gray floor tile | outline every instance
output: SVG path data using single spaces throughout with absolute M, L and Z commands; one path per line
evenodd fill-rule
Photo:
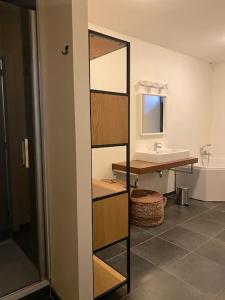
M 182 223 L 195 216 L 203 212 L 208 209 L 204 208 L 194 205 L 190 205 L 188 206 L 173 206 L 165 211 L 165 219 L 168 221 L 172 222 L 177 223 L 177 224 Z
M 16 261 L 20 260 L 20 256 L 21 258 L 20 251 L 22 250 L 18 251 L 18 246 L 11 241 L 9 240 L 8 240 L 0 243 L 0 266 L 2 267 L 10 263 L 18 262 Z
M 215 239 L 221 240 L 221 241 L 225 242 L 225 230 L 224 230 L 216 236 Z
M 207 300 L 207 296 L 203 295 L 201 292 L 167 273 L 163 271 L 158 271 L 144 286 L 136 290 L 124 299 L 129 300 L 169 300 Z
M 181 247 L 191 251 L 197 248 L 207 241 L 209 238 L 198 233 L 196 233 L 185 228 L 183 228 L 179 226 L 176 227 L 166 232 L 159 236 L 159 237 L 169 241 Z
M 206 294 L 211 297 L 216 296 L 221 289 L 225 286 L 225 268 L 222 266 L 207 258 L 198 255 L 194 253 L 190 253 L 190 254 L 186 256 L 182 259 L 178 261 L 173 265 L 168 268 L 168 271 L 174 275 L 179 279 L 181 279 L 186 282 L 190 284 L 202 292 Z
M 150 233 L 155 236 L 156 236 L 165 232 L 175 227 L 177 225 L 173 223 L 165 220 L 161 225 L 153 227 L 145 227 L 142 229 Z
M 214 239 L 206 243 L 198 249 L 195 251 L 200 255 L 206 257 L 224 266 L 225 268 L 225 243 L 221 241 Z
M 40 276 L 38 271 L 36 268 L 14 241 L 10 240 L 0 244 L 0 297 L 1 297 L 17 290 L 23 288 L 40 280 Z
M 138 255 L 150 261 L 154 264 L 158 266 L 166 266 L 174 262 L 174 261 L 188 253 L 189 252 L 185 250 L 166 241 L 156 237 L 134 248 L 133 249 L 132 251 Z
M 209 220 L 214 221 L 214 222 L 223 224 L 225 228 L 225 213 L 224 211 L 220 211 L 215 209 L 211 209 L 213 210 L 210 210 L 203 215 L 203 216 Z
M 223 291 L 218 294 L 215 298 L 212 299 L 214 300 L 225 300 L 225 288 Z
M 173 197 L 167 197 L 167 202 L 165 208 L 166 209 L 170 208 L 168 207 L 176 206 L 177 205 L 176 201 L 176 197 L 175 196 Z
M 119 300 L 124 299 L 124 298 L 127 294 L 127 292 L 126 285 L 118 289 L 112 293 L 108 294 L 105 296 L 100 299 L 102 300 Z
M 182 224 L 181 226 L 188 229 L 201 234 L 211 237 L 218 235 L 223 229 L 223 225 L 217 223 L 207 218 L 207 216 L 205 216 L 201 215 Z
M 152 238 L 154 236 L 149 232 L 145 231 L 142 229 L 132 225 L 131 228 L 131 238 L 130 242 L 131 246 L 132 247 Z M 126 246 L 126 242 L 122 242 L 121 245 Z
M 131 253 L 131 285 L 132 289 L 133 289 L 145 282 L 154 275 L 154 271 L 155 272 L 157 268 L 151 263 L 142 258 L 135 254 Z M 125 275 L 127 274 L 126 254 L 122 254 L 108 261 L 108 263 L 121 273 Z
M 126 251 L 126 249 L 122 246 L 119 244 L 115 244 L 115 245 L 108 247 L 102 250 L 97 252 L 96 255 L 103 260 L 107 260 L 113 257 Z
M 217 210 L 221 211 L 225 211 L 225 202 L 223 202 L 218 204 L 217 204 L 215 208 Z
M 193 199 L 189 199 L 189 203 L 192 204 L 202 207 L 207 208 L 209 209 L 214 208 L 218 206 L 218 202 L 208 201 L 204 201 Z

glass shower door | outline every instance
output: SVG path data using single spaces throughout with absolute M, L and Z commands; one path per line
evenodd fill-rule
M 44 225 L 42 187 L 41 143 L 40 130 L 40 121 L 37 68 L 37 53 L 35 37 L 35 12 L 10 4 L 0 1 L 0 62 L 1 70 L 0 105 L 0 179 L 0 298 L 6 295 L 40 281 L 45 278 L 45 268 Z

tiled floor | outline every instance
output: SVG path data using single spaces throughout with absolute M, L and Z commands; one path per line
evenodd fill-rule
M 126 296 L 126 288 L 124 287 L 110 295 L 106 296 L 103 300 L 193 300 L 225 300 L 225 204 L 204 202 L 191 199 L 189 207 L 181 207 L 176 205 L 173 199 L 169 199 L 165 214 L 165 222 L 160 226 L 152 228 L 139 228 L 131 226 L 131 280 L 132 292 Z M 121 272 L 126 274 L 126 259 L 125 244 L 121 243 L 113 246 L 98 253 L 99 256 Z
M 3 296 L 8 294 L 39 281 L 40 277 L 39 273 L 35 267 L 32 263 L 26 256 L 16 243 L 12 240 L 8 240 L 0 243 L 0 267 L 1 265 L 0 272 L 0 298 Z

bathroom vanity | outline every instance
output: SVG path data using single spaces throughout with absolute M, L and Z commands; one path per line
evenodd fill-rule
M 198 158 L 193 157 L 189 157 L 189 158 L 182 159 L 165 162 L 161 163 L 151 162 L 139 160 L 132 160 L 130 163 L 130 172 L 134 174 L 138 174 L 138 175 L 156 172 L 159 172 L 163 170 L 167 170 L 180 167 L 182 166 L 191 165 L 193 166 L 196 163 L 198 163 Z M 124 162 L 120 162 L 118 163 L 113 163 L 112 166 L 113 171 L 115 170 L 122 171 L 126 172 L 126 163 Z
M 158 173 L 161 178 L 163 174 L 162 172 L 163 170 L 167 170 L 174 171 L 174 191 L 176 191 L 177 185 L 177 172 L 179 172 L 189 174 L 193 174 L 193 168 L 194 164 L 198 163 L 198 158 L 194 157 L 186 157 L 188 158 L 179 159 L 163 162 L 157 163 L 159 162 L 153 162 L 141 160 L 132 160 L 130 163 L 130 173 L 136 176 L 135 182 L 133 186 L 133 187 L 138 188 L 139 184 L 139 176 L 141 175 L 153 173 Z M 118 163 L 113 163 L 112 165 L 112 169 L 114 176 L 115 179 L 120 172 L 124 173 L 126 171 L 126 167 L 125 162 L 120 162 Z M 180 167 L 184 167 L 185 166 L 190 166 L 190 170 L 189 168 L 181 169 L 178 168 Z

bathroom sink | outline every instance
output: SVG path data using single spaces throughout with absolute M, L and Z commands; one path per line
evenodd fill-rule
M 189 150 L 179 149 L 162 149 L 157 152 L 155 151 L 143 151 L 136 152 L 136 159 L 139 160 L 148 161 L 150 162 L 161 163 L 178 160 L 188 158 L 190 157 L 190 152 Z

